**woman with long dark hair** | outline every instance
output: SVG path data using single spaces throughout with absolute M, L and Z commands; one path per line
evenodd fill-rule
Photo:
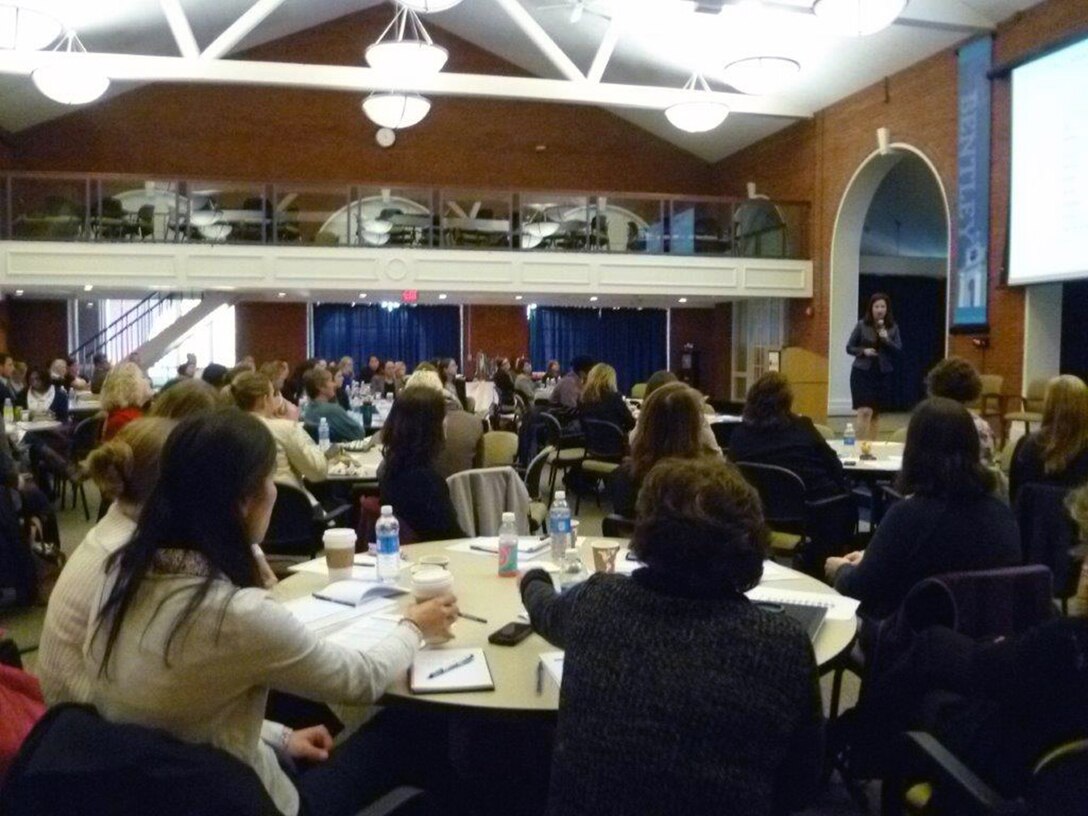
M 892 373 L 895 369 L 902 346 L 898 325 L 893 317 L 889 295 L 877 292 L 871 296 L 865 314 L 855 327 L 847 343 L 846 352 L 854 357 L 850 379 L 853 408 L 858 412 L 856 432 L 859 439 L 877 439 L 879 427 L 879 415 L 889 401 L 889 392 Z
M 162 449 L 158 482 L 145 502 L 132 541 L 108 561 L 98 594 L 105 599 L 86 639 L 84 667 L 90 687 L 89 700 L 106 719 L 162 729 L 186 742 L 211 744 L 250 764 L 282 814 L 352 814 L 393 786 L 409 780 L 397 776 L 402 769 L 373 747 L 372 732 L 382 729 L 381 714 L 330 755 L 332 740 L 323 726 L 295 731 L 262 720 L 270 688 L 325 702 L 366 703 L 376 700 L 394 678 L 408 669 L 423 636 L 445 636 L 458 611 L 452 595 L 411 607 L 391 634 L 366 654 L 321 640 L 261 588 L 253 545 L 265 536 L 277 490 L 272 479 L 276 450 L 272 435 L 258 418 L 230 409 L 181 421 Z M 319 763 L 291 778 L 278 761 L 278 756 Z
M 960 403 L 944 398 L 929 398 L 917 406 L 910 420 L 897 489 L 907 498 L 892 505 L 865 551 L 827 559 L 824 572 L 840 593 L 859 599 L 862 610 L 872 617 L 883 618 L 895 611 L 910 589 L 924 578 L 948 572 L 1006 567 L 1021 563 L 1020 533 L 1011 509 L 993 494 L 994 476 L 980 461 L 980 440 L 969 412 Z
M 436 461 L 444 446 L 444 422 L 446 415 L 446 402 L 443 393 L 421 385 L 409 385 L 395 401 L 381 432 L 383 460 L 379 474 L 381 502 L 392 506 L 395 515 L 410 531 L 416 541 L 430 541 L 463 537 L 445 480 L 436 467 Z

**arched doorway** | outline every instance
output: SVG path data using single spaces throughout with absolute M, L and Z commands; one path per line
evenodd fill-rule
M 940 277 L 946 286 L 949 272 L 948 251 L 950 228 L 947 196 L 939 175 L 925 154 L 909 144 L 892 144 L 886 152 L 875 151 L 863 161 L 847 186 L 836 217 L 831 248 L 828 406 L 830 415 L 848 415 L 852 414 L 849 381 L 852 360 L 845 352 L 845 343 L 859 315 L 859 298 L 863 291 L 862 281 L 863 265 L 866 273 L 865 291 L 880 285 L 893 288 L 895 275 L 909 276 L 922 270 L 931 277 Z M 928 208 L 942 251 L 943 262 L 934 264 L 934 251 L 917 251 L 917 228 L 909 236 L 899 235 L 899 226 L 905 221 L 917 222 L 918 208 Z M 882 256 L 872 255 L 874 221 L 896 221 L 894 241 L 895 249 Z M 947 350 L 947 290 L 942 290 L 940 324 L 929 330 L 938 358 Z M 937 192 L 924 200 L 916 200 L 888 190 L 889 186 L 928 188 Z M 906 355 L 918 354 L 918 346 L 911 348 L 910 335 L 913 327 L 902 320 Z M 912 357 L 911 362 L 920 372 L 931 360 Z M 911 372 L 909 385 L 917 391 L 920 379 L 917 372 Z M 895 206 L 902 206 L 902 219 L 893 217 Z M 885 244 L 892 240 L 886 229 L 881 237 Z M 888 278 L 869 276 L 887 272 Z M 879 214 L 873 211 L 874 200 L 878 203 Z M 871 234 L 865 233 L 868 222 Z M 933 236 L 926 243 L 934 244 Z

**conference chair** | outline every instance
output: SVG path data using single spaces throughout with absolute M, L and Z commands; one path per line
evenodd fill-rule
M 527 488 L 512 466 L 473 469 L 460 472 L 447 477 L 451 501 L 457 516 L 458 524 L 468 537 L 497 535 L 503 512 L 514 512 L 519 535 L 528 535 L 530 531 L 530 498 Z
M 635 520 L 618 514 L 610 514 L 602 519 L 602 536 L 612 538 L 621 538 L 630 539 L 633 535 L 635 524 Z
M 478 460 L 478 467 L 487 468 L 505 466 L 514 466 L 518 450 L 519 441 L 517 434 L 509 431 L 495 430 L 484 433 L 481 439 Z
M 894 443 L 905 443 L 907 438 L 907 427 L 900 427 L 893 431 L 890 437 L 890 441 Z
M 541 500 L 540 488 L 544 469 L 550 461 L 555 449 L 550 446 L 546 446 L 532 459 L 525 471 L 524 482 L 530 498 L 529 514 L 531 532 L 536 533 L 546 528 L 548 504 Z
M 323 547 L 322 537 L 325 530 L 336 525 L 351 507 L 346 504 L 326 512 L 321 506 L 312 504 L 307 494 L 293 485 L 277 482 L 277 495 L 266 536 L 261 545 L 271 566 L 294 563 L 311 559 Z
M 824 424 L 814 423 L 814 426 L 825 440 L 834 440 L 836 436 L 833 430 L 830 426 Z
M 646 382 L 640 382 L 633 385 L 630 392 L 630 398 L 640 400 L 645 398 L 645 395 L 647 384 Z
M 1078 544 L 1078 530 L 1064 503 L 1069 491 L 1067 488 L 1045 484 L 1027 483 L 1020 487 L 1014 508 L 1020 530 L 1025 564 L 1042 564 L 1049 568 L 1053 575 L 1055 596 L 1059 601 L 1063 614 L 1068 614 L 1068 600 L 1076 595 L 1085 553 L 1085 546 Z
M 34 814 L 38 816 L 69 816 L 73 814 L 106 814 L 113 816 L 152 814 L 230 814 L 234 816 L 276 816 L 280 814 L 253 767 L 226 752 L 213 746 L 184 742 L 161 730 L 107 721 L 89 705 L 64 704 L 51 708 L 31 730 L 14 761 L 0 791 L 0 815 Z M 422 791 L 405 787 L 395 789 L 361 812 L 358 816 L 385 816 L 432 813 Z
M 548 461 L 550 472 L 548 494 L 548 505 L 550 506 L 559 474 L 563 473 L 565 485 L 567 473 L 579 465 L 585 454 L 583 435 L 565 433 L 561 422 L 549 410 L 538 411 L 534 419 L 534 428 L 531 432 L 543 437 L 545 447 L 552 447 L 552 454 Z
M 605 421 L 584 418 L 581 422 L 583 427 L 585 444 L 583 460 L 577 465 L 577 472 L 586 476 L 592 480 L 597 505 L 600 506 L 600 490 L 602 482 L 618 468 L 627 452 L 627 436 L 616 424 Z M 575 500 L 574 512 L 577 516 L 580 508 L 581 490 Z
M 1035 763 L 1026 789 L 1013 798 L 1005 797 L 996 791 L 930 733 L 914 731 L 904 733 L 900 743 L 902 761 L 894 776 L 885 779 L 882 791 L 882 816 L 950 813 L 972 816 L 1082 816 L 1088 797 L 1088 738 L 1067 740 L 1050 747 Z
M 1029 383 L 1025 395 L 1008 397 L 1009 402 L 1019 404 L 1019 410 L 1005 413 L 1003 419 L 1002 437 L 1006 435 L 1013 424 L 1017 422 L 1023 422 L 1025 427 L 1025 433 L 1030 433 L 1032 424 L 1041 424 L 1046 392 L 1049 381 L 1045 379 L 1035 379 Z

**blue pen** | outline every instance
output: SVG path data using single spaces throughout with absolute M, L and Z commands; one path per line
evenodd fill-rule
M 433 679 L 451 671 L 469 664 L 474 660 L 476 654 L 469 654 L 468 656 L 447 666 L 437 668 L 427 675 L 427 679 Z

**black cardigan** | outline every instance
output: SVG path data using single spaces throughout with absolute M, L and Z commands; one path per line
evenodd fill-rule
M 1043 446 L 1038 432 L 1025 436 L 1019 441 L 1015 450 L 1009 477 L 1010 498 L 1014 501 L 1022 485 L 1028 483 L 1038 483 L 1071 488 L 1088 482 L 1088 450 L 1083 451 L 1070 462 L 1062 472 L 1046 474 L 1043 457 Z
M 548 814 L 570 816 L 613 814 L 656 814 L 768 816 L 800 807 L 816 788 L 822 764 L 822 712 L 814 653 L 808 637 L 788 619 L 763 612 L 730 588 L 711 594 L 674 586 L 646 567 L 631 577 L 600 574 L 558 596 L 544 570 L 529 571 L 522 584 L 522 597 L 535 631 L 566 652 L 549 793 Z
M 433 467 L 423 466 L 403 469 L 392 472 L 386 467 L 380 475 L 380 497 L 382 504 L 390 504 L 396 517 L 409 527 L 418 542 L 452 539 L 465 537 L 459 525 L 446 481 Z
M 842 494 L 848 492 L 842 463 L 808 417 L 790 416 L 785 425 L 770 427 L 757 427 L 746 422 L 736 427 L 729 440 L 729 456 L 732 461 L 775 465 L 789 469 L 801 477 L 805 484 L 807 497 L 814 500 Z
M 583 398 L 579 404 L 579 416 L 584 419 L 590 419 L 609 422 L 617 426 L 625 433 L 630 432 L 635 426 L 636 422 L 623 397 L 617 392 L 611 392 L 604 395 L 602 400 L 593 402 L 586 402 Z

